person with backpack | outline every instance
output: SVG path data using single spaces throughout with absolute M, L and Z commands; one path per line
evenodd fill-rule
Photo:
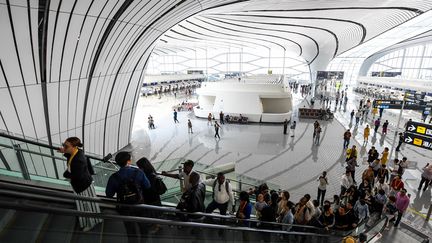
M 116 154 L 115 161 L 120 167 L 119 171 L 112 174 L 109 179 L 107 184 L 105 193 L 108 198 L 113 198 L 115 194 L 117 198 L 117 202 L 124 204 L 128 204 L 135 205 L 144 203 L 143 191 L 150 188 L 150 183 L 144 172 L 137 168 L 131 166 L 131 153 L 123 151 Z M 140 235 L 147 234 L 147 227 L 143 224 L 138 224 L 140 232 L 137 232 L 136 227 L 137 223 L 129 221 L 123 221 L 128 236 L 129 242 L 139 242 Z M 146 216 L 143 211 L 127 207 L 118 206 L 118 210 L 121 215 L 132 216 L 139 216 L 144 217 Z
M 92 175 L 94 174 L 93 168 L 89 160 L 81 149 L 83 146 L 79 138 L 75 137 L 70 137 L 65 140 L 62 146 L 58 151 L 63 154 L 67 159 L 67 168 L 63 175 L 65 178 L 69 179 L 74 192 L 79 196 L 93 198 L 97 197 L 93 183 Z M 79 211 L 96 213 L 100 213 L 99 204 L 88 201 L 76 200 L 76 204 Z M 97 224 L 102 222 L 102 219 L 98 218 L 83 217 L 79 217 L 79 224 L 83 231 L 86 232 L 94 228 Z
M 212 186 L 212 192 L 213 190 L 212 198 L 213 200 L 207 206 L 205 213 L 213 213 L 214 209 L 219 209 L 220 215 L 226 215 L 229 205 L 234 206 L 234 198 L 231 183 L 226 179 L 224 174 L 219 172 L 216 179 L 210 179 L 203 182 L 208 186 Z
M 187 191 L 183 193 L 179 202 L 176 208 L 184 212 L 194 213 L 195 212 L 204 212 L 205 210 L 204 202 L 205 198 L 205 184 L 200 181 L 200 175 L 196 172 L 191 172 L 189 179 L 189 183 L 191 186 Z M 184 214 L 177 214 L 183 221 L 189 221 L 189 219 L 198 218 L 201 216 L 195 216 Z
M 136 162 L 136 164 L 140 170 L 142 170 L 148 179 L 150 183 L 150 189 L 143 189 L 143 195 L 144 203 L 149 205 L 158 206 L 162 206 L 160 195 L 164 194 L 168 190 L 162 179 L 157 175 L 156 171 L 151 163 L 147 158 L 143 157 Z M 149 210 L 147 213 L 147 216 L 153 218 L 159 218 L 161 215 L 160 211 Z M 160 230 L 160 226 L 156 224 L 152 226 L 152 230 L 149 230 L 154 233 Z

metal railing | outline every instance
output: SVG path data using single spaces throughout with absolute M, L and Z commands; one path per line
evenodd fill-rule
M 19 204 L 26 204 L 26 201 L 30 199 L 37 200 L 49 201 L 50 203 L 54 202 L 74 204 L 74 200 L 86 201 L 98 203 L 102 206 L 114 208 L 120 206 L 123 208 L 128 208 L 136 210 L 158 211 L 167 214 L 172 214 L 176 215 L 181 214 L 192 216 L 219 219 L 229 222 L 235 223 L 239 219 L 230 215 L 226 215 L 203 213 L 197 212 L 193 213 L 189 212 L 185 212 L 171 207 L 164 207 L 141 204 L 137 205 L 123 204 L 118 202 L 113 199 L 101 198 L 90 198 L 81 196 L 66 192 L 62 192 L 34 187 L 31 186 L 17 185 L 13 183 L 8 183 L 0 182 L 0 195 L 16 198 L 25 198 L 26 200 Z M 305 225 L 287 224 L 272 222 L 262 222 L 258 220 L 250 219 L 242 219 L 242 222 L 247 222 L 251 225 L 255 225 L 258 223 L 265 223 L 265 225 L 270 225 L 274 228 L 280 228 L 286 226 L 299 229 L 300 227 L 302 232 L 308 232 L 312 234 L 317 234 L 329 236 L 338 236 L 342 237 L 350 234 L 362 226 L 360 224 L 355 230 L 345 231 L 331 230 L 327 231 L 321 228 Z M 104 218 L 104 214 L 91 214 L 87 217 L 99 217 Z M 11 206 L 6 202 L 0 202 L 0 205 L 6 207 Z M 258 228 L 252 228 L 256 230 L 263 230 Z M 155 221 L 151 223 L 157 223 Z M 269 230 L 273 232 L 275 230 Z

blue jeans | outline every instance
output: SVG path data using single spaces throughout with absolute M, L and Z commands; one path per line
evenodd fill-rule
M 344 148 L 348 148 L 350 141 L 349 139 L 344 139 Z

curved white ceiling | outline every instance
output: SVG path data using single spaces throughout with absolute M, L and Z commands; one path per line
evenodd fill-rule
M 301 56 L 310 64 L 318 60 L 326 63 L 339 54 L 360 44 L 430 9 L 432 5 L 431 1 L 344 1 L 340 0 L 332 1 L 305 1 L 283 0 L 273 0 L 269 1 L 245 1 L 216 8 L 202 12 L 183 21 L 164 34 L 157 46 L 158 51 L 174 45 L 178 47 L 188 47 L 193 43 L 198 44 L 207 43 L 212 44 L 216 43 L 237 46 L 251 46 L 267 48 L 279 48 Z
M 128 144 L 139 91 L 147 61 L 156 44 L 160 43 L 159 48 L 164 48 L 164 44 L 188 47 L 193 43 L 213 43 L 217 45 L 233 45 L 284 49 L 302 56 L 313 65 L 326 62 L 336 55 L 397 25 L 431 8 L 431 1 L 370 1 L 344 1 L 340 0 L 322 1 L 274 0 L 268 1 L 246 0 L 79 0 L 0 0 L 0 129 L 57 144 L 69 136 L 82 137 L 86 150 L 98 154 L 114 152 Z M 169 43 L 158 42 L 161 38 Z

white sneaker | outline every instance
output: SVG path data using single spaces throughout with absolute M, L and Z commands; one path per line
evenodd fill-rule
M 82 229 L 83 232 L 87 232 L 93 229 L 93 227 L 87 226 Z

